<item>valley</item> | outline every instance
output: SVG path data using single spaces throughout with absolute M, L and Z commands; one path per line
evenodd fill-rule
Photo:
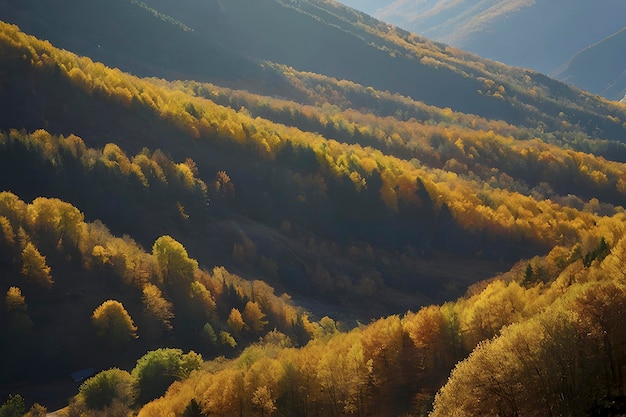
M 25 2 L 7 1 L 0 8 L 0 114 L 0 332 L 2 414 L 13 407 L 31 415 L 66 405 L 66 416 L 343 415 L 583 415 L 620 399 L 624 333 L 618 324 L 623 320 L 626 180 L 626 107 L 534 72 L 497 63 L 392 27 L 332 1 L 183 1 L 176 7 L 163 1 Z M 80 384 L 60 383 L 61 377 L 88 367 L 99 372 Z

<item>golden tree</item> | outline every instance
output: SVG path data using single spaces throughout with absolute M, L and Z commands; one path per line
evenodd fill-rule
M 98 335 L 112 345 L 117 346 L 138 337 L 136 333 L 137 329 L 131 317 L 124 307 L 119 301 L 111 300 L 107 300 L 94 310 L 92 317 L 92 322 L 96 329 Z
M 27 312 L 27 305 L 25 301 L 25 298 L 22 294 L 20 288 L 16 287 L 10 287 L 5 296 L 5 306 L 8 313 L 9 325 L 11 329 L 21 333 L 29 331 L 32 327 L 33 324 Z
M 234 308 L 231 311 L 227 320 L 227 323 L 232 332 L 237 336 L 245 326 L 241 312 L 238 309 Z
M 258 333 L 262 331 L 264 327 L 269 323 L 265 319 L 265 315 L 257 302 L 249 301 L 245 306 L 244 311 L 242 317 L 247 326 L 250 331 Z
M 42 255 L 36 247 L 30 242 L 28 242 L 23 250 L 21 255 L 22 265 L 21 273 L 32 280 L 36 283 L 45 287 L 50 288 L 54 282 L 50 274 L 51 268 L 46 263 L 46 257 Z
M 172 309 L 172 303 L 165 299 L 160 289 L 155 284 L 147 284 L 143 289 L 143 293 L 142 300 L 144 304 L 146 312 L 152 317 L 157 320 L 164 329 L 168 330 L 172 330 L 171 320 L 174 316 Z
M 152 249 L 153 255 L 156 259 L 159 269 L 165 283 L 175 288 L 181 285 L 186 289 L 194 279 L 194 272 L 198 267 L 198 263 L 189 257 L 187 252 L 183 245 L 168 235 L 159 237 L 155 242 Z

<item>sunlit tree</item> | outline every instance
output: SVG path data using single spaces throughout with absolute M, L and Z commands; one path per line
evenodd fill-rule
M 198 268 L 198 264 L 195 260 L 190 259 L 183 245 L 169 236 L 162 236 L 155 241 L 152 250 L 153 256 L 156 258 L 160 273 L 165 283 L 173 288 L 181 287 L 186 290 L 194 279 L 194 271 Z
M 34 244 L 28 242 L 23 250 L 21 255 L 22 263 L 21 273 L 34 282 L 44 287 L 49 288 L 52 286 L 54 282 L 50 273 L 51 269 L 46 263 L 46 257 L 41 254 Z
M 137 337 L 136 333 L 137 329 L 131 317 L 124 307 L 119 301 L 111 300 L 107 300 L 95 309 L 91 318 L 93 324 L 96 329 L 96 333 L 100 337 L 107 343 L 115 347 L 117 347 Z

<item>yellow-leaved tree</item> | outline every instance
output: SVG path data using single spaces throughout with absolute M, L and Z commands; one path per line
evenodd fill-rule
M 242 317 L 249 330 L 256 333 L 260 333 L 268 322 L 265 318 L 265 315 L 257 302 L 250 301 L 245 305 L 244 312 L 242 313 Z
M 156 285 L 148 283 L 143 289 L 143 294 L 142 299 L 147 315 L 163 329 L 168 330 L 172 329 L 171 319 L 175 316 L 172 311 L 173 308 L 172 303 L 165 299 L 160 289 Z
M 198 267 L 198 263 L 193 259 L 189 258 L 188 254 L 183 245 L 168 235 L 159 237 L 155 242 L 152 250 L 154 258 L 156 258 L 159 270 L 165 285 L 179 291 L 183 290 L 186 291 L 191 283 L 194 279 L 194 272 Z
M 235 335 L 239 335 L 239 334 L 245 325 L 241 312 L 237 308 L 232 308 L 227 321 L 228 326 Z
M 36 283 L 47 288 L 50 288 L 54 282 L 50 274 L 51 268 L 46 263 L 46 257 L 42 255 L 36 247 L 29 241 L 24 248 L 21 255 L 22 265 L 21 273 Z
M 33 324 L 27 312 L 27 305 L 19 287 L 10 287 L 7 292 L 4 299 L 9 321 L 9 328 L 18 333 L 23 333 L 29 331 Z
M 111 300 L 107 300 L 94 310 L 92 317 L 92 322 L 96 329 L 97 334 L 104 340 L 113 346 L 118 346 L 122 344 L 138 337 L 136 333 L 137 329 L 131 317 L 124 307 L 119 301 Z

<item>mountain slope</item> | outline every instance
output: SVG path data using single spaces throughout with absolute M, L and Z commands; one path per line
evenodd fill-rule
M 563 67 L 553 73 L 556 78 L 581 87 L 591 92 L 614 99 L 621 99 L 626 92 L 626 49 L 626 29 L 621 29 L 620 31 L 580 51 Z
M 133 58 L 132 51 L 159 50 L 166 72 L 161 69 L 151 74 L 168 77 L 210 79 L 220 82 L 226 77 L 229 84 L 243 89 L 287 97 L 302 101 L 303 96 L 294 96 L 295 91 L 287 86 L 292 76 L 264 65 L 261 70 L 237 65 L 230 77 L 213 74 L 215 64 L 225 72 L 221 55 L 216 55 L 214 64 L 206 65 L 207 73 L 198 74 L 203 66 L 198 59 L 211 59 L 202 53 L 205 44 L 216 49 L 216 43 L 237 56 L 246 54 L 255 59 L 270 60 L 306 71 L 313 71 L 341 79 L 348 79 L 376 89 L 399 93 L 427 103 L 485 117 L 502 119 L 512 123 L 535 123 L 545 116 L 559 112 L 564 100 L 573 101 L 574 107 L 584 110 L 586 97 L 579 97 L 579 92 L 534 73 L 504 66 L 437 44 L 388 26 L 365 15 L 334 3 L 311 0 L 294 3 L 276 0 L 260 2 L 241 0 L 229 2 L 227 7 L 216 1 L 201 2 L 187 0 L 174 7 L 172 3 L 155 0 L 146 3 L 167 18 L 159 19 L 136 4 L 120 0 L 109 2 L 98 0 L 88 6 L 76 7 L 75 21 L 93 22 L 81 33 L 72 31 L 73 25 L 56 26 L 53 3 L 42 3 L 45 7 L 36 7 L 28 2 L 11 2 L 13 22 L 25 24 L 35 34 L 46 34 L 55 29 L 61 46 L 68 48 L 84 37 L 93 40 L 91 46 L 104 43 L 115 34 L 94 22 L 90 8 L 101 7 L 120 30 L 137 35 L 125 37 L 119 56 L 96 55 L 109 65 L 127 64 L 120 68 L 144 74 L 149 71 L 143 61 L 151 65 L 160 64 L 145 53 Z M 597 126 L 611 138 L 624 136 L 614 126 L 580 113 L 578 109 L 564 112 L 573 124 L 587 125 L 590 133 Z M 115 19 L 115 15 L 133 16 L 133 11 L 156 22 L 148 31 L 137 33 L 137 22 Z M 174 40 L 177 36 L 189 40 L 190 48 L 161 47 L 162 39 Z M 527 106 L 537 107 L 537 115 L 529 120 Z M 537 94 L 546 95 L 549 101 L 538 100 Z M 506 94 L 494 94 L 501 85 Z M 178 58 L 180 53 L 188 54 L 189 60 Z M 289 29 L 290 36 L 283 36 L 283 29 Z M 548 102 L 558 96 L 559 104 Z M 172 25 L 172 18 L 184 25 Z M 192 33 L 184 31 L 184 27 L 192 28 Z M 177 32 L 171 35 L 162 28 Z M 97 36 L 104 33 L 104 41 Z M 77 51 L 90 52 L 89 48 Z
M 544 73 L 550 73 L 581 49 L 606 37 L 623 27 L 620 17 L 626 12 L 623 2 L 613 0 L 595 4 L 583 1 L 572 1 L 521 0 L 513 2 L 496 0 L 467 1 L 426 1 L 412 2 L 399 0 L 379 7 L 374 16 L 424 36 L 512 65 L 532 68 Z
M 228 50 L 216 42 L 199 41 L 191 29 L 148 8 L 140 2 L 119 0 L 109 2 L 97 1 L 87 3 L 75 0 L 51 1 L 10 1 L 0 3 L 0 19 L 17 23 L 24 29 L 65 48 L 107 63 L 113 67 L 118 67 L 142 76 L 150 75 L 176 77 L 183 75 L 196 78 L 229 79 L 237 78 L 256 65 L 237 53 Z M 187 48 L 179 48 L 179 44 L 186 44 Z
M 69 325 L 56 337 L 77 301 L 82 314 L 71 317 L 88 341 L 87 352 L 63 358 L 63 348 L 50 350 L 49 374 L 85 364 L 90 353 L 97 353 L 99 366 L 130 366 L 141 350 L 157 346 L 178 346 L 202 352 L 205 358 L 242 353 L 240 359 L 214 359 L 186 382 L 177 383 L 162 400 L 147 405 L 141 414 L 307 415 L 330 410 L 333 415 L 425 413 L 453 365 L 474 350 L 492 352 L 484 340 L 511 334 L 502 328 L 539 317 L 547 330 L 569 335 L 564 346 L 585 346 L 562 369 L 593 369 L 590 390 L 575 386 L 580 411 L 609 398 L 619 379 L 605 377 L 623 366 L 621 326 L 594 333 L 588 308 L 570 309 L 579 300 L 602 312 L 613 312 L 603 291 L 579 296 L 599 283 L 621 285 L 626 187 L 625 106 L 593 96 L 536 73 L 502 66 L 392 30 L 357 22 L 359 15 L 331 3 L 305 2 L 297 10 L 286 3 L 258 2 L 256 12 L 275 11 L 278 19 L 300 13 L 299 25 L 321 31 L 332 20 L 347 31 L 339 30 L 337 45 L 366 36 L 377 41 L 370 51 L 404 51 L 406 62 L 421 60 L 430 81 L 467 78 L 484 102 L 509 109 L 501 114 L 519 124 L 433 106 L 412 98 L 266 61 L 257 65 L 262 75 L 219 80 L 221 85 L 192 80 L 169 81 L 134 76 L 24 34 L 16 27 L 0 22 L 0 130 L 0 191 L 0 220 L 0 267 L 3 273 L 0 324 L 16 338 L 2 338 L 2 349 L 22 355 L 5 378 L 17 385 L 21 363 L 40 365 L 46 348 L 71 344 L 71 351 L 81 352 Z M 139 410 L 145 401 L 162 395 L 169 383 L 200 366 L 195 359 L 184 372 L 178 368 L 158 373 L 174 376 L 135 402 L 108 397 L 94 403 L 87 398 L 91 387 L 116 372 L 103 373 L 72 398 L 72 413 L 91 415 Z M 88 315 L 99 306 L 118 306 L 136 321 L 122 328 L 127 349 L 120 355 L 106 349 Z M 158 20 L 204 40 L 191 21 L 159 11 Z M 567 397 L 558 388 L 531 377 L 509 385 L 547 387 L 555 403 Z M 232 22 L 245 22 L 245 2 L 232 2 L 223 9 Z M 480 403 L 509 412 L 505 395 L 479 395 Z M 112 383 L 114 392 L 142 380 L 137 370 Z M 462 398 L 473 408 L 472 397 L 456 396 L 459 383 L 437 405 L 444 411 L 449 398 Z M 156 360 L 166 352 L 158 351 L 138 361 L 136 368 Z M 550 320 L 562 305 L 568 308 L 568 320 Z M 21 390 L 43 376 L 27 373 Z M 526 401 L 528 409 L 539 415 L 542 404 Z M 235 37 L 228 48 L 240 57 L 245 46 L 234 48 Z M 619 349 L 607 353 L 604 335 Z M 463 295 L 457 302 L 421 308 Z M 390 314 L 368 326 L 357 323 Z M 322 315 L 345 318 L 346 324 L 338 323 Z M 167 61 L 188 74 L 184 63 Z M 511 357 L 496 351 L 487 358 Z M 495 413 L 477 408 L 476 415 Z M 304 63 L 306 53 L 293 56 Z M 97 219 L 111 228 L 115 239 Z
M 601 163 L 580 154 L 559 154 L 555 148 L 528 152 L 539 143 L 524 144 L 519 151 L 520 164 L 511 166 L 500 156 L 512 147 L 506 137 L 494 137 L 487 131 L 477 131 L 475 144 L 471 145 L 470 131 L 457 134 L 466 137 L 467 148 L 447 126 L 453 119 L 449 112 L 430 109 L 442 126 L 432 132 L 412 133 L 420 124 L 390 127 L 407 138 L 425 136 L 423 142 L 397 151 L 424 160 L 424 168 L 376 152 L 374 166 L 369 151 L 358 146 L 358 140 L 378 141 L 369 131 L 382 122 L 359 121 L 355 129 L 330 131 L 332 135 L 355 144 L 347 147 L 321 137 L 314 128 L 308 133 L 252 118 L 240 104 L 230 104 L 240 112 L 222 108 L 205 99 L 182 94 L 175 88 L 161 82 L 135 79 L 16 34 L 4 28 L 13 41 L 4 43 L 5 70 L 12 81 L 3 91 L 3 102 L 21 103 L 1 121 L 4 128 L 47 126 L 56 133 L 69 134 L 72 130 L 89 140 L 90 146 L 104 146 L 112 137 L 132 152 L 139 152 L 143 146 L 158 147 L 183 160 L 189 156 L 188 148 L 194 149 L 194 159 L 207 184 L 215 172 L 226 169 L 237 189 L 237 198 L 223 207 L 269 225 L 281 224 L 285 219 L 303 229 L 297 239 L 308 240 L 311 232 L 345 245 L 353 239 L 369 241 L 384 250 L 395 251 L 407 244 L 424 251 L 443 250 L 468 255 L 468 242 L 484 241 L 483 254 L 489 259 L 516 257 L 528 250 L 541 251 L 556 237 L 547 222 L 539 229 L 521 227 L 524 238 L 499 226 L 510 221 L 501 210 L 496 216 L 497 202 L 509 199 L 513 213 L 518 196 L 510 193 L 541 193 L 542 182 L 549 181 L 558 194 L 578 193 L 585 198 L 600 197 L 605 202 L 621 203 L 620 166 L 605 174 L 607 186 L 595 191 Z M 269 245 L 260 254 L 278 263 L 282 284 L 299 292 L 324 291 L 322 278 L 330 270 L 340 276 L 347 270 L 358 286 L 363 269 L 342 256 L 326 264 L 298 249 L 294 258 L 274 243 Z M 410 289 L 423 297 L 445 297 L 441 291 L 449 284 L 451 291 L 460 291 L 452 276 L 438 282 L 428 271 L 416 278 L 413 272 L 418 268 L 412 263 L 402 266 L 393 262 L 387 266 L 372 264 L 372 271 L 383 271 L 391 289 Z M 130 232 L 147 245 L 162 233 L 174 233 L 206 264 L 220 258 L 205 253 L 202 229 L 211 237 L 216 228 L 201 229 L 204 217 L 190 212 L 192 221 L 198 221 L 198 233 L 146 227 L 140 221 L 120 223 L 124 216 L 105 217 L 120 232 Z M 491 181 L 495 174 L 502 179 L 492 186 L 512 187 L 510 191 L 494 191 L 493 196 L 468 197 L 477 192 L 465 174 Z M 562 159 L 577 172 L 561 176 L 551 168 Z M 468 125 L 485 124 L 485 129 L 501 129 L 509 135 L 512 128 L 468 118 Z M 31 43 L 37 54 L 25 60 L 18 41 Z M 451 177 L 440 169 L 457 171 L 463 176 L 455 186 L 445 183 Z M 364 161 L 346 165 L 345 158 L 355 153 Z M 303 269 L 308 276 L 316 277 L 310 285 L 298 279 Z M 236 234 L 229 237 L 227 248 L 242 244 Z M 115 213 L 89 211 L 88 216 L 104 217 Z M 559 155 L 549 166 L 543 153 Z M 345 293 L 337 292 L 338 299 L 351 295 L 344 281 Z M 560 217 L 552 208 L 544 207 L 540 211 Z M 283 162 L 269 165 L 262 161 L 269 158 Z M 235 229 L 246 223 L 234 217 Z M 268 238 L 258 234 L 258 242 L 271 242 Z M 229 253 L 218 243 L 216 253 Z M 363 297 L 374 295 L 364 287 Z M 294 112 L 292 123 L 300 124 Z M 461 203 L 469 197 L 472 204 Z M 44 191 L 30 190 L 31 195 Z M 4 187 L 15 188 L 15 182 Z
M 5 27 L 3 50 L 7 83 L 3 91 L 3 102 L 14 104 L 2 120 L 4 129 L 20 126 L 32 129 L 42 125 L 65 136 L 73 131 L 88 139 L 91 146 L 103 146 L 113 137 L 131 152 L 139 152 L 143 146 L 159 147 L 184 161 L 191 146 L 197 164 L 207 183 L 214 181 L 212 174 L 223 169 L 230 173 L 237 190 L 237 198 L 223 207 L 272 226 L 287 220 L 304 229 L 298 239 L 310 239 L 310 231 L 343 244 L 353 239 L 366 240 L 392 252 L 408 244 L 423 251 L 442 250 L 469 255 L 468 242 L 484 242 L 482 253 L 489 259 L 510 258 L 543 250 L 559 238 L 548 221 L 538 229 L 527 225 L 516 231 L 501 228 L 511 220 L 497 205 L 508 199 L 513 214 L 521 191 L 530 205 L 537 205 L 530 196 L 550 196 L 555 199 L 575 192 L 585 199 L 600 198 L 606 203 L 622 204 L 621 165 L 615 164 L 609 172 L 601 160 L 581 154 L 560 152 L 557 148 L 531 141 L 512 148 L 506 136 L 494 136 L 493 128 L 505 134 L 529 135 L 510 126 L 454 115 L 445 110 L 428 109 L 439 128 L 424 132 L 421 123 L 391 124 L 389 133 L 382 133 L 382 144 L 396 131 L 396 142 L 408 141 L 392 152 L 423 160 L 424 167 L 375 152 L 359 147 L 360 140 L 377 145 L 379 134 L 371 134 L 383 121 L 371 121 L 370 116 L 357 119 L 356 127 L 331 130 L 327 133 L 354 145 L 341 145 L 316 134 L 328 122 L 302 120 L 295 104 L 281 103 L 292 107 L 288 123 L 312 129 L 307 133 L 254 118 L 238 103 L 228 103 L 239 112 L 215 105 L 211 101 L 193 96 L 208 88 L 208 97 L 214 96 L 209 87 L 197 86 L 182 95 L 178 87 L 161 82 L 135 79 L 16 33 L 14 28 Z M 282 284 L 301 292 L 322 291 L 325 284 L 316 281 L 328 272 L 346 270 L 346 258 L 318 267 L 316 258 L 304 257 L 302 251 L 293 259 L 272 243 L 262 255 L 278 262 Z M 441 291 L 447 284 L 459 291 L 457 284 L 438 282 L 428 275 L 411 277 L 412 264 L 400 267 L 392 262 L 384 276 L 392 289 L 411 289 L 428 297 L 445 297 Z M 148 244 L 165 231 L 142 227 L 142 222 L 122 223 L 114 217 L 111 226 L 122 232 L 129 231 Z M 202 232 L 186 236 L 179 231 L 182 240 L 195 255 L 203 252 Z M 471 182 L 477 179 L 493 191 L 476 199 L 476 186 Z M 483 128 L 472 134 L 469 130 L 450 131 L 450 122 Z M 562 219 L 560 209 L 544 207 L 536 211 Z M 303 269 L 315 281 L 312 287 L 297 279 Z M 349 268 L 357 284 L 362 266 Z M 362 162 L 346 163 L 345 158 L 355 153 Z M 583 208 L 585 200 L 562 202 Z M 281 162 L 271 168 L 262 161 L 275 159 Z M 421 143 L 410 144 L 411 138 L 423 136 Z M 232 235 L 228 246 L 241 244 Z M 256 113 L 251 101 L 243 104 Z M 371 289 L 363 292 L 364 297 L 372 297 Z M 190 217 L 203 223 L 203 215 Z M 421 280 L 431 281 L 420 290 Z M 460 174 L 454 185 L 446 183 Z M 34 55 L 24 60 L 24 52 Z M 381 265 L 373 265 L 373 270 L 381 270 Z M 201 258 L 204 263 L 216 258 Z M 269 184 L 271 193 L 261 184 Z M 311 110 L 299 109 L 302 115 Z M 321 177 L 313 175 L 320 169 Z M 91 216 L 103 216 L 92 211 Z
M 305 134 L 252 118 L 243 111 L 227 110 L 208 101 L 183 95 L 155 81 L 137 80 L 90 62 L 53 49 L 45 44 L 35 44 L 43 66 L 35 67 L 19 58 L 23 52 L 7 43 L 3 49 L 7 71 L 13 74 L 11 88 L 3 89 L 2 100 L 7 103 L 23 100 L 16 110 L 1 121 L 6 129 L 17 124 L 33 129 L 37 125 L 45 125 L 56 133 L 67 135 L 72 129 L 86 139 L 91 146 L 103 146 L 113 138 L 132 152 L 139 152 L 143 146 L 158 147 L 182 160 L 190 156 L 188 149 L 194 149 L 193 157 L 208 183 L 216 181 L 211 177 L 216 171 L 227 170 L 236 186 L 236 200 L 222 202 L 227 219 L 233 211 L 233 228 L 250 233 L 235 213 L 240 213 L 271 225 L 287 220 L 340 242 L 354 238 L 379 240 L 380 244 L 392 249 L 412 239 L 413 222 L 416 232 L 423 230 L 423 246 L 434 240 L 429 219 L 433 219 L 430 197 L 417 182 L 405 192 L 410 201 L 410 193 L 420 191 L 423 208 L 415 207 L 423 216 L 412 221 L 387 211 L 380 200 L 378 187 L 382 186 L 380 177 L 360 168 L 335 168 L 335 162 L 327 162 L 326 156 L 311 161 L 311 150 L 336 159 L 337 143 L 326 149 L 325 140 L 316 134 Z M 167 223 L 155 230 L 147 220 L 130 222 L 120 213 L 95 204 L 100 210 L 89 210 L 88 217 L 105 219 L 110 226 L 122 233 L 130 232 L 139 240 L 148 244 L 160 234 L 171 233 L 180 238 L 205 263 L 216 262 L 225 247 L 216 242 L 215 253 L 207 253 L 203 230 L 211 237 L 215 232 L 215 226 L 205 224 L 206 218 L 189 213 L 199 233 L 172 230 Z M 268 248 L 259 248 L 260 255 L 277 260 L 283 284 L 310 293 L 312 284 L 300 281 L 303 267 L 307 275 L 315 275 L 317 258 L 301 254 L 294 259 L 262 233 L 261 242 L 269 240 Z M 439 291 L 436 281 L 419 289 L 415 275 L 408 269 L 401 272 L 393 262 L 395 286 L 410 286 L 419 291 L 425 290 L 434 297 Z M 355 267 L 341 256 L 323 268 L 348 270 L 357 280 L 364 266 Z M 357 193 L 353 182 L 362 176 L 372 183 L 368 192 Z M 33 182 L 21 186 L 31 193 L 51 192 Z M 453 236 L 457 227 L 446 218 L 441 224 Z M 88 202 L 77 200 L 77 194 L 64 194 L 65 198 L 80 206 Z M 354 216 L 361 204 L 369 205 L 370 213 Z M 16 189 L 18 180 L 29 175 L 14 177 L 5 187 Z M 239 243 L 241 237 L 235 233 L 227 248 Z M 141 97 L 127 98 L 130 92 L 142 91 Z M 213 205 L 220 208 L 220 198 L 213 196 Z M 405 231 L 396 237 L 393 232 L 400 229 L 400 223 Z M 268 158 L 275 158 L 282 162 L 270 165 Z M 453 247 L 464 250 L 460 240 Z M 346 169 L 354 172 L 348 181 Z M 259 184 L 269 184 L 270 192 Z M 93 84 L 83 80 L 92 77 Z M 241 140 L 251 145 L 242 147 Z M 355 147 L 361 155 L 366 152 Z M 45 56 L 55 58 L 47 62 Z M 305 228 L 302 239 L 308 235 Z
M 383 89 L 423 95 L 430 100 L 447 96 L 446 89 L 451 93 L 456 82 L 441 83 L 436 95 L 431 83 L 418 82 L 419 78 L 426 76 L 434 77 L 438 72 L 428 66 L 414 65 L 404 60 L 392 60 L 387 67 L 399 72 L 396 77 L 387 77 L 389 69 L 369 63 L 389 61 L 388 53 L 366 43 L 365 36 L 378 43 L 387 43 L 378 36 L 365 33 L 362 29 L 354 35 L 354 25 L 313 3 L 313 11 L 295 9 L 288 4 L 274 1 L 265 2 L 233 1 L 223 8 L 220 2 L 191 2 L 174 7 L 168 2 L 150 2 L 146 3 L 192 27 L 196 33 L 179 33 L 183 29 L 169 24 L 167 28 L 149 27 L 153 32 L 137 33 L 136 28 L 145 26 L 135 20 L 128 22 L 116 20 L 114 16 L 136 16 L 138 5 L 122 0 L 109 2 L 99 1 L 87 5 L 83 2 L 65 4 L 76 12 L 72 17 L 58 16 L 57 2 L 41 3 L 16 2 L 10 5 L 16 10 L 8 15 L 8 21 L 19 24 L 33 34 L 55 41 L 61 41 L 59 45 L 91 56 L 96 46 L 104 44 L 105 50 L 93 56 L 110 65 L 133 71 L 139 64 L 139 74 L 146 75 L 147 68 L 131 58 L 134 51 L 161 50 L 156 56 L 168 57 L 162 62 L 180 74 L 177 78 L 196 78 L 197 72 L 186 67 L 197 61 L 197 56 L 204 57 L 205 44 L 214 45 L 217 39 L 229 50 L 241 51 L 255 58 L 272 60 L 304 70 L 327 74 L 338 78 L 351 79 Z M 183 37 L 185 45 L 191 42 L 190 48 L 161 49 L 161 41 L 173 37 L 163 30 L 176 31 L 175 35 Z M 123 38 L 126 51 L 116 50 L 114 55 L 106 55 L 106 45 L 118 43 Z M 130 33 L 134 36 L 119 37 L 104 28 L 120 26 L 121 34 Z M 108 16 L 111 24 L 102 26 L 93 18 L 100 15 Z M 176 58 L 180 51 L 189 51 L 190 56 L 184 59 Z M 85 27 L 76 27 L 72 21 L 86 22 Z M 153 54 L 140 52 L 141 61 Z M 81 40 L 86 36 L 92 39 L 88 46 Z M 354 51 L 354 57 L 346 57 L 345 50 Z M 283 28 L 290 31 L 290 36 L 284 36 Z M 460 92 L 464 89 L 464 85 L 456 85 Z M 207 71 L 215 66 L 205 64 Z M 197 35 L 203 38 L 198 46 Z M 221 64 L 222 57 L 218 56 L 216 61 Z M 57 30 L 55 38 L 49 35 Z M 256 80 L 256 75 L 248 78 Z M 164 75 L 156 71 L 155 75 Z M 143 13 L 147 19 L 149 14 Z

